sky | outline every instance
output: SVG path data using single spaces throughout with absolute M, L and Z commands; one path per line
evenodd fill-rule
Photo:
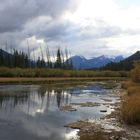
M 120 55 L 128 56 L 134 53 L 138 50 L 140 50 L 140 0 L 0 0 L 0 48 L 6 49 L 10 52 L 12 52 L 13 48 L 27 52 L 29 46 L 32 56 L 35 52 L 37 58 L 41 53 L 41 47 L 45 56 L 47 46 L 54 54 L 59 47 L 63 50 L 68 49 L 71 55 L 81 55 L 87 58 L 96 57 L 96 56 L 105 55 L 113 56 Z

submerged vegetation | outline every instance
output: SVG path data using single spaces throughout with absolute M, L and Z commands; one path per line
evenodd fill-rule
M 127 89 L 128 93 L 128 94 L 123 103 L 121 109 L 121 113 L 122 119 L 123 119 L 125 123 L 129 124 L 140 123 L 140 63 L 136 63 L 138 64 L 135 64 L 135 68 L 131 71 L 131 81 L 128 81 L 123 84 L 123 87 Z

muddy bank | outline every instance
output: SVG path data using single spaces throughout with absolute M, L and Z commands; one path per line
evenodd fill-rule
M 117 103 L 111 103 L 111 100 L 107 99 L 102 99 L 108 103 L 103 103 L 111 107 L 115 110 L 111 112 L 111 114 L 105 116 L 99 119 L 100 120 L 90 119 L 82 120 L 68 124 L 64 127 L 67 127 L 75 129 L 79 129 L 78 134 L 80 140 L 140 140 L 140 126 L 138 125 L 133 126 L 127 125 L 121 120 L 120 119 L 120 107 L 123 99 L 126 94 L 126 91 L 121 89 L 119 89 L 119 92 L 117 89 L 117 94 L 114 95 L 119 97 L 119 99 Z M 85 105 L 87 103 L 81 103 Z M 82 108 L 82 106 L 80 103 L 79 106 L 80 104 Z
M 81 103 L 71 103 L 71 105 L 79 106 L 84 107 L 91 107 L 100 106 L 100 104 L 95 102 L 83 102 Z
M 62 106 L 60 109 L 60 111 L 64 112 L 68 112 L 77 111 L 77 109 L 69 105 L 67 106 Z
M 75 129 L 79 129 L 78 135 L 80 138 L 80 140 L 140 140 L 140 126 L 128 126 L 124 124 L 123 124 L 119 121 L 118 120 L 118 111 L 116 111 L 111 114 L 111 115 L 105 117 L 100 120 L 83 120 L 72 123 L 69 124 L 64 127 L 69 127 Z

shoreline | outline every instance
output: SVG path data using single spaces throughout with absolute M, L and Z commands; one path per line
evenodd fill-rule
M 69 123 L 64 127 L 80 130 L 77 132 L 77 136 L 79 136 L 79 139 L 82 140 L 86 140 L 87 138 L 90 140 L 121 140 L 125 139 L 130 140 L 139 140 L 140 138 L 140 125 L 135 125 L 137 124 L 131 125 L 129 125 L 124 122 L 120 117 L 120 110 L 122 103 L 124 99 L 127 94 L 127 90 L 120 88 L 119 91 L 119 93 L 117 93 L 117 97 L 120 97 L 119 102 L 113 104 L 114 109 L 115 110 L 110 113 L 112 114 L 106 115 L 98 121 L 94 120 L 90 121 L 90 119 L 81 120 L 77 120 L 76 122 Z M 109 106 L 109 103 L 108 104 Z
M 52 84 L 56 83 L 75 82 L 86 82 L 91 81 L 89 82 L 94 81 L 104 81 L 113 80 L 120 81 L 124 81 L 128 79 L 127 77 L 45 77 L 47 78 L 43 77 L 39 77 L 33 78 L 35 77 L 31 78 L 33 77 L 0 77 L 0 85 L 3 84 Z

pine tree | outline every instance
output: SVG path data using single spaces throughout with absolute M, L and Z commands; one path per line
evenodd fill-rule
M 0 66 L 3 66 L 4 64 L 3 52 L 1 48 L 0 50 Z
M 57 52 L 57 56 L 55 64 L 55 68 L 62 68 L 62 61 L 60 49 L 58 49 Z

